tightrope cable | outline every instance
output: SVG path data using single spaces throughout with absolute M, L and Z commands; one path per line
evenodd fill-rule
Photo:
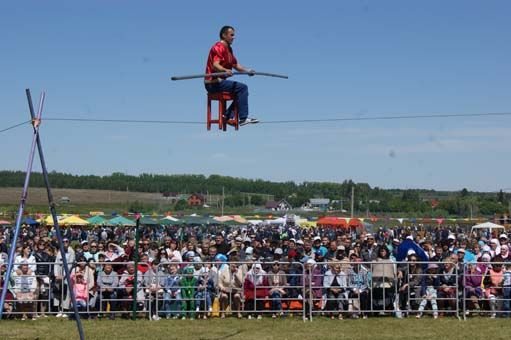
M 393 120 L 426 119 L 453 118 L 457 118 L 464 117 L 468 118 L 473 117 L 510 116 L 511 112 L 491 112 L 489 113 L 461 113 L 439 114 L 418 114 L 403 116 L 397 115 L 358 117 L 319 118 L 315 119 L 301 119 L 279 120 L 273 120 L 261 121 L 260 124 L 288 124 L 311 123 L 354 121 L 370 121 Z M 128 119 L 114 119 L 92 118 L 80 118 L 58 117 L 48 117 L 43 120 L 48 121 L 98 123 L 106 123 L 161 124 L 192 125 L 205 125 L 206 121 L 190 121 L 168 120 L 150 120 Z M 31 122 L 28 120 L 0 130 L 1 133 L 18 127 Z
M 500 116 L 507 116 L 511 115 L 511 112 L 495 112 L 493 113 L 463 113 L 441 114 L 418 114 L 403 116 L 398 115 L 380 116 L 356 117 L 321 118 L 315 119 L 301 119 L 279 120 L 264 120 L 259 123 L 261 124 L 281 124 L 304 123 L 338 122 L 345 121 L 366 121 L 389 120 L 422 119 L 450 118 L 463 117 L 477 117 Z M 168 124 L 181 124 L 188 125 L 196 124 L 203 125 L 207 123 L 204 121 L 187 121 L 165 120 L 148 120 L 126 119 L 108 119 L 86 118 L 70 118 L 50 117 L 45 119 L 51 121 L 65 121 L 88 122 L 126 123 Z
M 5 132 L 9 130 L 13 129 L 28 123 L 32 121 L 31 120 L 27 120 L 27 121 L 22 122 L 6 128 L 0 130 L 0 133 Z

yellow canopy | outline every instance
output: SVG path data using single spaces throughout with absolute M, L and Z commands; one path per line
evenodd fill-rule
M 59 224 L 62 225 L 68 225 L 66 226 L 72 225 L 83 226 L 91 224 L 87 221 L 79 217 L 80 216 L 72 215 L 74 216 L 70 216 L 59 221 Z
M 218 217 L 214 217 L 213 219 L 220 222 L 224 222 L 234 220 L 229 216 L 216 216 Z
M 239 223 L 247 223 L 247 220 L 239 215 L 235 215 L 234 217 L 233 215 L 233 220 Z
M 47 225 L 54 225 L 52 215 L 47 215 L 49 216 L 43 217 L 37 220 L 40 224 Z M 57 218 L 59 218 L 58 216 Z
M 316 227 L 317 225 L 316 221 L 309 221 L 305 219 L 300 219 L 302 220 L 298 220 L 297 223 L 299 226 L 305 228 Z

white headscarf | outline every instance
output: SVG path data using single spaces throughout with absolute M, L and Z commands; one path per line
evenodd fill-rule
M 247 279 L 255 285 L 262 285 L 263 281 L 263 278 L 266 273 L 262 268 L 261 264 L 259 263 L 254 263 L 251 268 L 247 273 Z M 254 269 L 258 269 L 258 273 L 255 273 Z

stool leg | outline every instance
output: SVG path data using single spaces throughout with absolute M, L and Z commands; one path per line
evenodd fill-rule
M 223 119 L 224 115 L 226 111 L 226 100 L 222 99 L 220 101 L 221 105 L 221 109 L 219 113 L 221 118 L 221 129 L 224 131 L 226 131 L 227 121 L 228 123 L 228 117 L 227 119 Z
M 234 118 L 235 130 L 238 130 L 239 128 L 239 119 L 238 106 L 236 102 L 236 99 L 234 99 Z
M 223 124 L 223 113 L 222 100 L 220 100 L 222 99 L 218 100 L 218 127 L 221 131 Z
M 207 130 L 209 131 L 211 128 L 211 101 L 208 97 L 207 102 Z

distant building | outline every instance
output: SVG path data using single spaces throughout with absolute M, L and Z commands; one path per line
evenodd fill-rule
M 309 199 L 309 202 L 303 205 L 301 209 L 308 210 L 326 210 L 330 207 L 331 200 L 327 198 L 311 198 L 313 199 Z
M 330 205 L 330 199 L 326 198 L 313 198 L 309 200 L 309 203 L 312 208 L 316 208 L 325 209 Z
M 181 199 L 180 194 L 176 192 L 164 192 L 163 191 L 162 196 L 172 204 L 174 204 Z
M 268 201 L 265 206 L 266 209 L 273 211 L 287 211 L 292 209 L 292 206 L 284 199 L 281 200 L 277 202 L 275 201 Z
M 188 205 L 193 206 L 201 206 L 205 204 L 205 197 L 201 194 L 193 194 L 189 196 L 187 200 Z
M 72 201 L 71 200 L 69 197 L 65 196 L 64 196 L 62 197 L 61 197 L 59 201 L 61 202 L 59 203 L 68 204 Z

